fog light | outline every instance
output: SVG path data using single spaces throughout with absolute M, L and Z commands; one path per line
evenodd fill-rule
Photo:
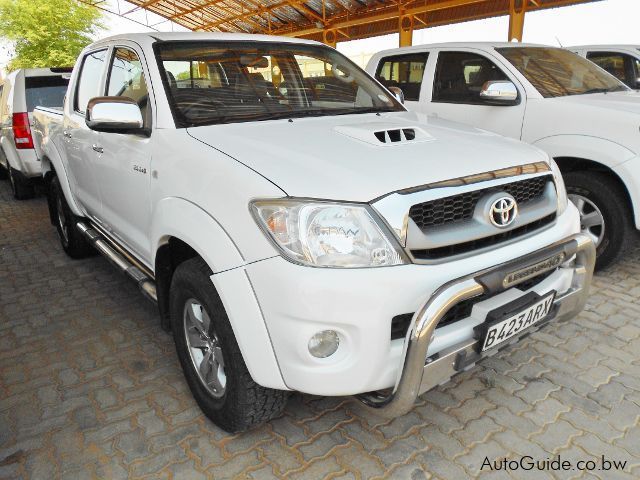
M 336 352 L 339 346 L 339 337 L 336 331 L 330 330 L 325 330 L 317 333 L 309 340 L 308 347 L 310 353 L 315 357 L 320 358 L 324 358 L 328 357 Z

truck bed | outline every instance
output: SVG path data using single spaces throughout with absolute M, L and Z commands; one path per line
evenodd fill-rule
M 46 150 L 45 143 L 53 141 L 53 145 L 57 145 L 62 140 L 63 120 L 63 109 L 60 107 L 36 107 L 33 112 L 32 133 L 35 151 L 39 161 L 46 155 Z

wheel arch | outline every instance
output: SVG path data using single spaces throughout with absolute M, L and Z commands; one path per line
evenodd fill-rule
M 54 176 L 58 178 L 59 182 L 72 213 L 80 217 L 85 215 L 78 205 L 72 192 L 71 186 L 65 166 L 61 156 L 58 150 L 51 142 L 47 142 L 43 147 L 42 157 L 40 158 L 43 177 L 48 196 L 50 184 Z M 50 199 L 49 202 L 50 216 L 54 212 Z
M 587 171 L 596 172 L 609 178 L 618 185 L 625 198 L 632 219 L 636 220 L 636 216 L 638 213 L 634 207 L 634 202 L 631 196 L 629 187 L 625 181 L 615 170 L 604 164 L 599 162 L 587 159 L 574 157 L 561 156 L 554 158 L 562 173 L 566 173 L 576 171 Z
M 280 389 L 287 389 L 282 377 L 259 303 L 245 269 L 245 260 L 232 239 L 218 222 L 198 206 L 186 199 L 171 197 L 160 201 L 156 206 L 151 228 L 154 256 L 153 260 L 158 302 L 162 326 L 165 330 L 170 328 L 169 303 L 171 282 L 176 268 L 186 260 L 198 256 L 208 265 L 212 272 L 211 281 L 222 301 L 247 367 L 254 380 L 262 386 Z

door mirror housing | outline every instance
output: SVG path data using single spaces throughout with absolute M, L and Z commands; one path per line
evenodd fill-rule
M 89 128 L 96 131 L 118 133 L 143 133 L 144 122 L 141 110 L 137 103 L 133 99 L 126 97 L 95 97 L 90 100 L 87 106 L 85 122 Z
M 492 105 L 516 105 L 519 101 L 518 90 L 513 82 L 509 81 L 497 80 L 499 81 L 487 81 L 483 86 L 480 93 L 480 98 Z
M 405 102 L 405 99 L 404 94 L 401 88 L 393 86 L 389 87 L 388 88 L 388 89 L 396 99 L 396 100 L 402 104 L 406 103 Z

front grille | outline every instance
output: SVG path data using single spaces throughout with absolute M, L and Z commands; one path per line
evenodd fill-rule
M 471 219 L 478 201 L 482 197 L 488 194 L 503 191 L 513 196 L 517 203 L 521 205 L 539 198 L 543 195 L 547 183 L 551 180 L 551 176 L 547 175 L 501 185 L 487 189 L 473 191 L 413 205 L 409 212 L 409 216 L 422 231 L 430 227 L 446 225 Z
M 436 260 L 455 255 L 458 255 L 485 248 L 525 235 L 544 227 L 552 223 L 556 217 L 555 213 L 536 221 L 512 230 L 488 237 L 452 245 L 430 249 L 426 249 L 412 250 L 411 253 L 416 260 Z

